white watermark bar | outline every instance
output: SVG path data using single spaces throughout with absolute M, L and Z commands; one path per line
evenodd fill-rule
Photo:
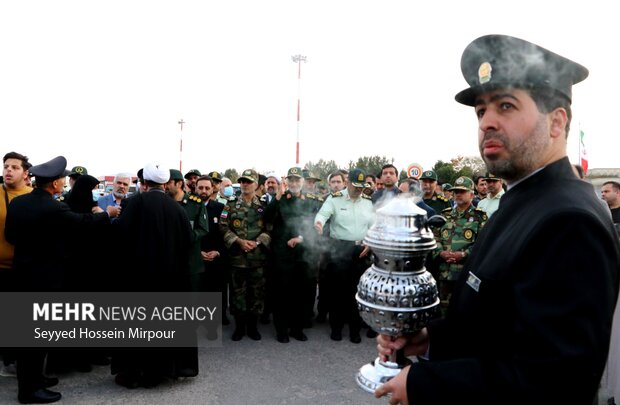
M 67 347 L 194 347 L 205 340 L 197 338 L 202 331 L 220 327 L 222 318 L 221 293 L 191 292 L 1 292 L 0 297 L 0 323 L 3 327 L 0 336 L 0 347 L 36 347 L 40 348 Z

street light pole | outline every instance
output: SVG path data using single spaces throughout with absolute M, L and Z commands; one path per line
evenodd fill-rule
M 182 134 L 183 126 L 185 122 L 182 118 L 181 120 L 177 121 L 180 126 L 180 162 L 179 169 L 182 173 L 182 151 L 183 147 L 182 142 Z
M 301 73 L 301 62 L 307 62 L 307 57 L 299 54 L 292 56 L 292 61 L 298 64 L 298 89 L 297 112 L 297 126 L 296 149 L 296 164 L 299 165 L 300 142 L 299 139 L 300 115 L 300 95 Z

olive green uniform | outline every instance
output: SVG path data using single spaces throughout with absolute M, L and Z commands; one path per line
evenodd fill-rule
M 208 232 L 208 223 L 206 209 L 200 198 L 196 195 L 189 192 L 184 195 L 183 199 L 178 202 L 183 208 L 189 220 L 193 233 L 189 258 L 189 269 L 191 280 L 191 287 L 193 291 L 199 291 L 201 286 L 200 279 L 200 274 L 204 272 L 204 267 L 201 255 L 201 240 Z
M 423 199 L 424 203 L 425 203 L 432 208 L 438 213 L 448 208 L 452 208 L 450 200 L 443 196 L 434 192 L 430 199 Z

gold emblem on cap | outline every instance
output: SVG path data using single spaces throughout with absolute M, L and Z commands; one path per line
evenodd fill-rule
M 465 180 L 461 177 L 456 180 L 456 184 L 462 184 L 464 181 Z
M 74 170 L 78 173 L 83 173 L 83 169 L 82 167 L 78 167 Z
M 364 180 L 364 176 L 363 173 L 360 173 L 358 176 L 358 181 L 362 181 Z
M 486 83 L 490 81 L 492 76 L 492 67 L 490 63 L 488 62 L 484 62 L 479 66 L 478 73 L 479 83 L 482 84 Z
M 291 171 L 291 173 L 295 174 L 298 173 L 297 168 L 292 168 Z

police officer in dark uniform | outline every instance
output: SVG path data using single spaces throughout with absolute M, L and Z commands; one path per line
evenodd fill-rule
M 66 256 L 67 249 L 65 245 L 67 238 L 63 235 L 79 231 L 82 227 L 106 221 L 118 215 L 120 208 L 109 207 L 106 213 L 94 208 L 99 213 L 83 214 L 74 213 L 65 203 L 54 200 L 54 196 L 63 192 L 66 176 L 70 173 L 66 169 L 66 158 L 59 156 L 48 162 L 33 167 L 29 170 L 36 178 L 37 187 L 30 193 L 14 198 L 9 206 L 6 221 L 5 233 L 7 241 L 15 246 L 14 267 L 17 277 L 17 291 L 63 291 Z M 17 356 L 18 398 L 21 403 L 49 403 L 59 401 L 62 394 L 46 389 L 58 383 L 58 379 L 45 377 L 42 372 L 47 350 L 40 348 L 27 348 L 20 351 Z

